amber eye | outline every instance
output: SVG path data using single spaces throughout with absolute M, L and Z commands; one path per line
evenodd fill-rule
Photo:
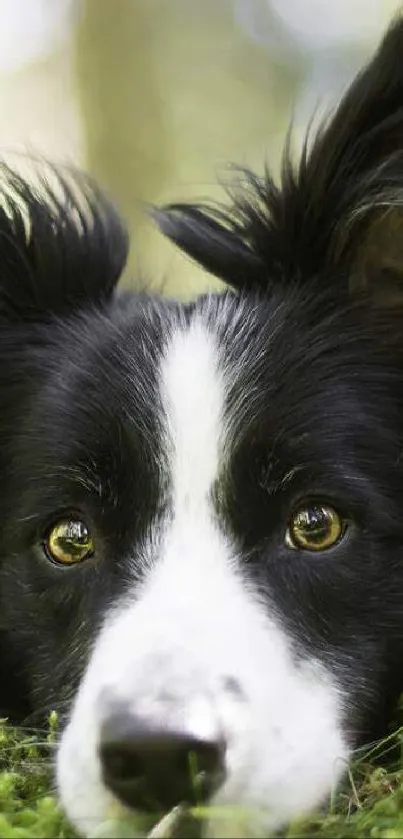
M 44 541 L 44 549 L 46 554 L 49 559 L 58 564 L 68 565 L 77 564 L 88 558 L 93 554 L 94 548 L 93 541 L 88 528 L 84 522 L 79 519 L 69 519 L 61 520 L 50 529 Z
M 314 503 L 308 506 L 300 507 L 291 517 L 287 531 L 285 540 L 288 547 L 296 549 L 312 551 L 323 551 L 335 545 L 341 538 L 345 531 L 345 524 L 336 510 L 327 504 Z

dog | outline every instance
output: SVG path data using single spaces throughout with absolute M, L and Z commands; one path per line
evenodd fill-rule
M 150 825 L 180 804 L 206 813 L 196 822 L 201 835 L 224 837 L 235 811 L 243 813 L 238 835 L 264 836 L 325 802 L 358 746 L 384 734 L 403 685 L 403 18 L 397 18 L 334 112 L 312 137 L 310 132 L 297 165 L 287 142 L 280 181 L 241 171 L 226 205 L 173 205 L 153 211 L 161 230 L 191 258 L 225 283 L 224 290 L 187 303 L 115 289 L 127 259 L 128 237 L 117 212 L 89 178 L 60 170 L 33 186 L 4 164 L 0 224 L 0 475 L 0 699 L 2 712 L 17 722 L 57 708 L 61 727 L 56 770 L 60 799 L 70 821 L 83 836 L 95 835 L 112 813 L 144 815 Z

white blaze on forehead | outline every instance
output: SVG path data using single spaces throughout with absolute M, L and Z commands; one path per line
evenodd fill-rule
M 187 326 L 173 333 L 168 344 L 162 365 L 161 374 L 162 380 L 161 389 L 166 416 L 168 445 L 175 511 L 184 506 L 200 505 L 207 497 L 218 471 L 221 422 L 224 398 L 224 385 L 218 364 L 218 350 L 213 335 L 198 317 Z

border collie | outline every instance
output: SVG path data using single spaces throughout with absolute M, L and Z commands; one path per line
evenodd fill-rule
M 374 58 L 353 82 L 334 114 L 306 144 L 298 165 L 292 163 L 287 145 L 280 183 L 243 172 L 227 206 L 175 205 L 154 212 L 164 234 L 228 286 L 222 294 L 206 295 L 189 304 L 114 290 L 127 257 L 127 236 L 118 216 L 93 184 L 81 176 L 55 172 L 35 188 L 4 165 L 0 222 L 0 454 L 2 489 L 0 501 L 0 695 L 2 712 L 17 720 L 53 707 L 61 711 L 61 735 L 57 759 L 57 783 L 66 814 L 82 835 L 94 835 L 112 814 L 149 814 L 150 823 L 180 803 L 213 808 L 199 829 L 207 836 L 228 836 L 228 820 L 239 808 L 243 821 L 237 833 L 263 836 L 323 802 L 343 774 L 353 749 L 383 732 L 403 683 L 403 22 L 400 17 L 388 32 Z

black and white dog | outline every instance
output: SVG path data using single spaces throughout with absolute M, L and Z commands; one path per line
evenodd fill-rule
M 222 295 L 207 295 L 190 304 L 114 291 L 126 259 L 127 237 L 117 215 L 89 181 L 64 175 L 37 190 L 4 166 L 0 235 L 0 521 L 0 695 L 2 711 L 19 720 L 52 707 L 64 709 L 57 763 L 58 788 L 66 813 L 82 834 L 91 836 L 113 812 L 162 813 L 185 801 L 242 809 L 245 830 L 263 836 L 326 799 L 356 746 L 382 733 L 403 683 L 403 20 L 399 18 L 388 33 L 374 59 L 353 83 L 334 115 L 307 145 L 296 168 L 286 151 L 280 186 L 246 172 L 230 208 L 176 205 L 155 213 L 162 230 L 193 258 L 230 286 Z M 208 835 L 223 836 L 229 828 L 212 818 L 200 828 Z

